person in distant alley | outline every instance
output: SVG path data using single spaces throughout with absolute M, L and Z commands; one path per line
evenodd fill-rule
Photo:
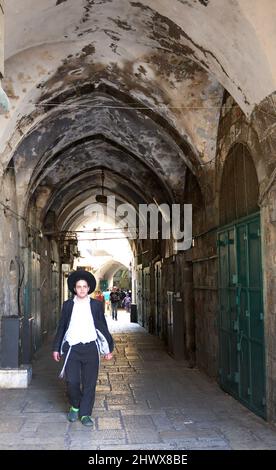
M 120 301 L 119 289 L 115 287 L 113 287 L 112 291 L 110 294 L 110 299 L 112 314 L 112 318 L 113 320 L 117 320 L 117 315 L 118 305 Z
M 70 407 L 67 417 L 70 422 L 80 420 L 84 426 L 93 426 L 93 421 L 91 417 L 95 399 L 95 392 L 98 375 L 100 352 L 106 360 L 111 360 L 114 345 L 112 337 L 108 329 L 103 308 L 103 303 L 88 296 L 96 288 L 96 280 L 90 272 L 83 270 L 79 270 L 70 274 L 68 278 L 68 287 L 74 297 L 64 302 L 62 308 L 61 317 L 53 343 L 52 354 L 54 361 L 60 361 L 61 355 L 65 355 L 64 363 L 60 378 L 65 374 Z

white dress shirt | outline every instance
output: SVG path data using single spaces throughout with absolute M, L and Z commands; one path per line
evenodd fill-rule
M 90 305 L 90 297 L 87 296 L 85 299 L 81 300 L 76 296 L 74 298 L 74 304 L 70 322 L 69 327 L 66 333 L 64 340 L 68 342 L 70 346 L 80 343 L 88 343 L 96 340 L 97 336 L 93 318 L 92 315 Z

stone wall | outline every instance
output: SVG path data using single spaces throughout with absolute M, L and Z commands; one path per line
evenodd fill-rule
M 18 225 L 17 208 L 15 192 L 15 180 L 13 166 L 6 171 L 4 176 L 0 178 L 0 262 L 1 287 L 0 292 L 0 339 L 1 335 L 2 316 L 18 315 L 18 297 L 19 293 L 18 288 L 18 281 L 20 273 L 20 260 L 18 254 Z
M 3 1 L 0 1 L 0 80 L 4 75 L 4 18 Z
M 265 337 L 266 367 L 266 385 L 267 407 L 267 417 L 269 421 L 276 421 L 276 343 L 275 339 L 276 335 L 276 235 L 276 183 L 275 179 L 276 173 L 276 93 L 274 93 L 265 99 L 255 110 L 252 117 L 252 121 L 258 134 L 262 152 L 261 155 L 266 164 L 266 176 L 263 180 L 260 189 L 260 196 L 259 200 L 261 211 L 262 239 L 264 284 Z

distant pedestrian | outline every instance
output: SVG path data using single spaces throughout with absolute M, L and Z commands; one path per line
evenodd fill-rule
M 110 299 L 112 314 L 112 319 L 117 320 L 117 315 L 118 305 L 120 301 L 120 296 L 118 291 L 114 286 L 110 295 Z
M 125 297 L 122 302 L 122 306 L 124 307 L 127 312 L 130 312 L 131 308 L 131 298 L 128 293 L 127 293 Z

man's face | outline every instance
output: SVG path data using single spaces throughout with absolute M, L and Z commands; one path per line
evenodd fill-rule
M 78 280 L 75 286 L 75 290 L 77 297 L 82 299 L 86 297 L 88 293 L 89 289 L 88 283 L 84 280 Z

